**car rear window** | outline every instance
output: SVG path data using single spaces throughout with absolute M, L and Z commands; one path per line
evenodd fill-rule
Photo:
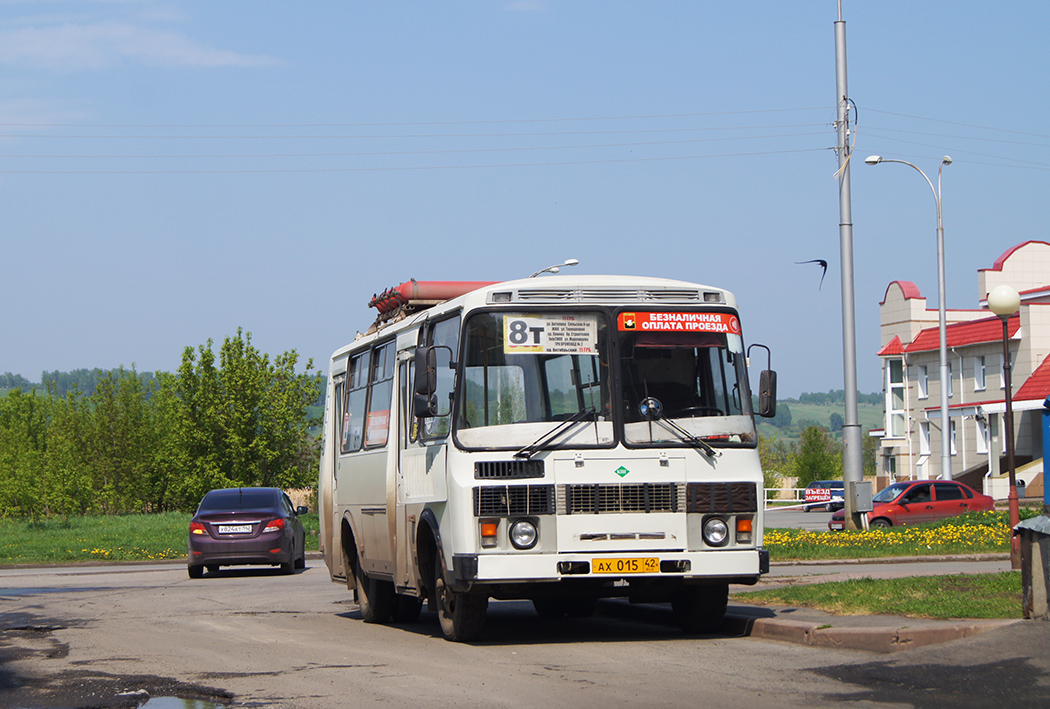
M 963 489 L 955 484 L 949 483 L 935 483 L 934 486 L 937 500 L 943 500 L 964 499 L 965 497 Z
M 274 508 L 276 500 L 274 490 L 261 490 L 242 489 L 238 490 L 225 490 L 207 494 L 200 504 L 199 512 L 269 508 Z

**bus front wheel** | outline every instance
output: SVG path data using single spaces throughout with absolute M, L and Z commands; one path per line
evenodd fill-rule
M 672 609 L 676 622 L 684 632 L 694 634 L 704 634 L 718 631 L 723 624 L 728 600 L 728 584 L 720 584 L 683 586 L 672 599 Z
M 488 602 L 488 596 L 464 593 L 454 591 L 448 586 L 441 571 L 442 567 L 441 558 L 436 558 L 434 564 L 434 577 L 432 585 L 440 628 L 445 639 L 454 642 L 470 641 L 478 637 L 483 629 Z

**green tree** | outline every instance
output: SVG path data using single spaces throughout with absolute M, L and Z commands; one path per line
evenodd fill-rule
M 760 435 L 758 439 L 758 448 L 764 479 L 764 488 L 775 488 L 780 486 L 781 479 L 793 470 L 794 460 L 796 453 L 790 442 L 779 439 L 776 433 L 768 437 Z
M 825 428 L 818 426 L 807 426 L 800 434 L 798 453 L 794 460 L 794 473 L 797 478 L 797 487 L 803 487 L 816 480 L 829 479 L 838 479 L 842 477 L 841 445 L 829 433 Z
M 295 373 L 299 355 L 293 350 L 271 359 L 253 347 L 250 334 L 238 329 L 236 337 L 227 337 L 220 349 L 218 367 L 210 339 L 206 345 L 185 349 L 177 374 L 162 375 L 158 401 L 160 425 L 159 467 L 166 477 L 165 504 L 190 510 L 207 490 L 218 487 L 262 485 L 281 487 L 305 486 L 316 476 L 317 446 L 308 430 L 311 424 L 305 409 L 317 399 L 318 376 L 311 374 L 312 361 L 307 362 L 304 373 Z
M 829 420 L 831 432 L 841 432 L 844 426 L 844 418 L 839 412 L 831 412 Z
M 866 431 L 862 441 L 862 467 L 863 475 L 868 476 L 873 476 L 877 474 L 877 458 L 881 439 L 867 435 Z

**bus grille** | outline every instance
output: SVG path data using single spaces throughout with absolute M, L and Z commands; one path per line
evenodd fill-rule
M 678 495 L 679 486 L 673 483 L 610 484 L 577 485 L 564 485 L 564 508 L 566 514 L 591 514 L 625 512 L 657 513 L 662 512 L 676 512 L 680 509 Z
M 689 483 L 687 489 L 687 513 L 735 513 L 756 512 L 758 501 L 755 483 L 731 482 L 721 483 Z
M 478 516 L 545 515 L 555 514 L 555 490 L 553 485 L 507 485 L 498 486 L 474 487 L 473 492 L 474 514 Z
M 513 461 L 483 461 L 475 462 L 475 479 L 507 479 L 530 478 L 544 478 L 544 462 L 540 460 L 515 460 Z

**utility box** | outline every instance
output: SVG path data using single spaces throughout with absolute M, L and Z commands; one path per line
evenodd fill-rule
M 853 508 L 854 512 L 869 512 L 873 510 L 873 501 L 872 484 L 868 481 L 855 481 L 851 483 L 851 493 L 854 504 Z
M 1028 619 L 1050 620 L 1050 517 L 1040 516 L 1019 523 L 1014 529 L 1014 534 L 1020 536 L 1022 583 L 1022 603 L 1023 617 Z

